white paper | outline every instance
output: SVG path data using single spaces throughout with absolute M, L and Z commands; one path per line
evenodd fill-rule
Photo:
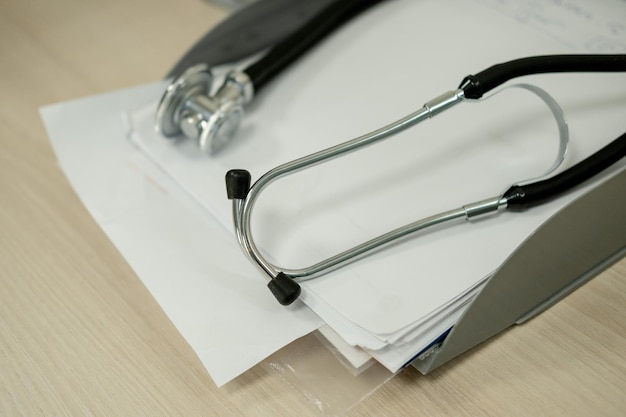
M 374 362 L 371 355 L 358 347 L 347 344 L 344 339 L 336 333 L 333 329 L 326 325 L 319 328 L 319 332 L 330 344 L 338 353 L 338 357 L 342 360 L 348 361 L 350 368 L 357 374 L 368 368 Z
M 40 111 L 62 168 L 88 210 L 124 256 L 174 324 L 195 351 L 217 385 L 221 386 L 285 345 L 319 327 L 323 323 L 300 302 L 288 309 L 277 304 L 256 274 L 256 270 L 247 262 L 242 262 L 241 253 L 226 229 L 185 193 L 165 174 L 132 145 L 127 137 L 128 127 L 123 122 L 122 113 L 128 109 L 139 106 L 158 97 L 164 89 L 164 83 L 155 83 L 131 89 L 46 107 Z

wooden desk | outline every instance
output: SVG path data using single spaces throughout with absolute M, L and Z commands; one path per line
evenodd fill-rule
M 43 105 L 159 80 L 182 53 L 212 25 L 225 16 L 225 11 L 197 0 L 157 1 L 1 0 L 0 9 L 0 239 L 0 416 L 51 416 L 72 415 L 141 416 L 232 416 L 313 416 L 318 414 L 276 375 L 257 367 L 223 389 L 217 389 L 201 364 L 122 257 L 85 210 L 59 168 L 37 110 Z M 538 416 L 623 416 L 626 410 L 626 261 L 621 261 L 537 319 L 513 329 L 426 377 L 410 368 L 349 412 L 349 416 L 449 415 Z

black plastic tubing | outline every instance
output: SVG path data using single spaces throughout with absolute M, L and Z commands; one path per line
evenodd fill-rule
M 586 181 L 626 156 L 626 132 L 612 142 L 584 160 L 564 171 L 550 178 L 521 186 L 515 184 L 504 193 L 503 197 L 507 199 L 507 209 L 520 210 L 536 206 L 557 197 L 562 194 Z
M 492 66 L 476 74 L 465 77 L 459 87 L 463 90 L 465 97 L 471 99 L 481 98 L 484 94 L 511 79 L 526 75 L 548 73 L 579 72 L 619 72 L 626 71 L 626 54 L 612 55 L 604 55 L 586 54 L 584 55 L 553 55 L 529 57 L 514 60 Z
M 587 54 L 585 55 L 553 55 L 529 57 L 494 65 L 474 75 L 469 75 L 464 78 L 459 87 L 463 90 L 465 97 L 471 99 L 481 98 L 484 94 L 511 79 L 526 75 L 550 73 L 579 72 L 621 72 L 626 71 L 626 55 L 601 55 Z M 548 179 L 521 186 L 515 184 L 503 195 L 507 200 L 507 208 L 518 210 L 535 206 L 550 200 L 584 182 L 626 156 L 626 132 L 609 144 L 591 156 L 565 171 Z
M 333 31 L 352 18 L 383 0 L 337 0 L 324 8 L 290 36 L 277 44 L 261 59 L 247 68 L 243 71 L 249 76 L 256 94 L 273 78 L 317 43 Z

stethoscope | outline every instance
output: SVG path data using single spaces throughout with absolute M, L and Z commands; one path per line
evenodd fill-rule
M 386 233 L 308 267 L 297 269 L 284 268 L 273 264 L 260 252 L 253 239 L 251 229 L 251 217 L 254 205 L 262 190 L 275 181 L 286 176 L 345 155 L 393 136 L 460 103 L 483 98 L 488 93 L 512 79 L 530 74 L 574 72 L 611 72 L 626 71 L 626 55 L 556 55 L 524 58 L 494 65 L 474 75 L 466 76 L 457 88 L 429 101 L 419 110 L 399 120 L 370 133 L 278 166 L 262 176 L 251 186 L 251 176 L 246 170 L 231 170 L 226 175 L 227 196 L 232 200 L 233 221 L 236 237 L 244 253 L 269 280 L 268 287 L 280 304 L 288 305 L 294 302 L 302 292 L 298 281 L 315 278 L 359 259 L 394 242 L 434 226 L 461 219 L 470 220 L 503 210 L 518 211 L 547 202 L 582 183 L 626 156 L 626 133 L 589 157 L 557 175 L 550 176 L 560 165 L 564 158 L 568 141 L 568 129 L 560 106 L 543 89 L 525 84 L 517 85 L 535 94 L 548 106 L 556 121 L 559 133 L 559 146 L 554 163 L 546 173 L 539 178 L 515 183 L 503 193 L 416 221 Z M 325 6 L 303 25 L 274 46 L 258 61 L 243 70 L 233 70 L 226 77 L 222 85 L 215 90 L 212 85 L 213 79 L 208 64 L 197 64 L 183 72 L 168 88 L 162 99 L 157 112 L 158 128 L 166 137 L 181 133 L 197 141 L 201 149 L 210 153 L 215 152 L 229 141 L 241 120 L 243 108 L 266 83 L 316 42 L 350 17 L 379 1 L 337 1 Z

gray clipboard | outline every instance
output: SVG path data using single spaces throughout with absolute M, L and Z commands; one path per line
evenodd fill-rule
M 551 306 L 582 285 L 603 270 L 626 255 L 626 168 L 566 206 L 549 219 L 521 244 L 492 276 L 441 344 L 432 347 L 413 361 L 412 365 L 425 374 L 502 331 L 514 324 L 519 324 L 533 317 Z

